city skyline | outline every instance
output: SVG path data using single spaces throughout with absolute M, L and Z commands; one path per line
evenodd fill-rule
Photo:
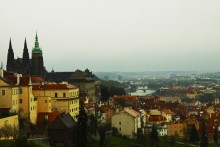
M 54 1 L 50 0 L 46 1 L 41 0 L 37 1 L 30 0 L 12 1 L 2 0 L 0 7 L 0 17 L 1 25 L 0 29 L 1 35 L 0 47 L 1 49 L 0 60 L 6 67 L 7 54 L 9 46 L 9 41 L 11 37 L 15 58 L 22 57 L 25 37 L 26 37 L 30 58 L 31 56 L 31 51 L 34 46 L 35 35 L 37 30 L 39 39 L 39 44 L 43 51 L 44 61 L 47 70 L 64 71 L 72 71 L 78 69 L 83 70 L 87 68 L 95 72 L 104 71 L 122 71 L 127 72 L 132 71 L 136 72 L 143 71 L 220 71 L 220 66 L 218 63 L 220 60 L 220 1 L 216 0 L 210 1 L 199 0 L 191 1 L 162 0 L 154 1 L 132 1 L 128 0 L 106 1 L 97 0 L 85 2 L 79 1 Z

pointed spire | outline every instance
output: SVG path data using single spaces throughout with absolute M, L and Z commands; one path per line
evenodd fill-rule
M 27 49 L 26 36 L 25 38 L 24 49 Z
M 39 48 L 39 45 L 37 33 L 36 31 L 35 44 L 35 48 Z
M 23 60 L 22 65 L 23 63 L 23 69 L 25 72 L 25 74 L 28 70 L 30 62 L 29 63 L 30 57 L 29 59 L 29 54 L 27 46 L 26 37 L 25 39 L 23 53 Z
M 10 37 L 9 46 L 7 58 L 7 63 L 6 67 L 8 71 L 14 71 L 15 64 L 14 57 L 14 53 L 12 47 L 11 39 Z
M 10 49 L 12 49 L 11 38 L 10 36 L 9 48 Z

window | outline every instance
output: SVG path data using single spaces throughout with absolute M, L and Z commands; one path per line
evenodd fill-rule
M 119 122 L 119 125 L 121 125 L 121 122 Z
M 6 95 L 6 91 L 4 90 L 2 90 L 2 94 L 3 96 Z
M 55 93 L 55 97 L 58 97 L 58 95 L 59 94 Z
M 19 92 L 19 94 L 22 94 L 22 89 L 20 87 Z
M 22 99 L 20 99 L 20 103 L 22 103 Z
M 45 100 L 45 103 L 47 103 L 47 100 Z
M 66 93 L 63 93 L 63 97 L 66 97 Z

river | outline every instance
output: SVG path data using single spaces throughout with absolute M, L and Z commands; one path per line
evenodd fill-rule
M 155 90 L 151 90 L 147 88 L 149 87 L 146 86 L 144 87 L 138 87 L 136 91 L 134 92 L 128 93 L 132 96 L 144 96 L 149 95 L 155 92 Z

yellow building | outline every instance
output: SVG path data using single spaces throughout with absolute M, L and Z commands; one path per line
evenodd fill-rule
M 17 112 L 19 111 L 19 103 L 18 105 L 19 97 L 19 87 L 17 83 L 14 83 L 8 79 L 4 77 L 4 71 L 1 67 L 0 70 L 0 108 L 2 111 Z
M 19 98 L 19 104 L 21 111 L 21 116 L 29 118 L 32 123 L 36 124 L 37 114 L 37 109 L 38 109 L 37 105 L 37 101 L 34 97 L 32 91 L 32 85 L 31 80 L 30 78 L 28 83 L 27 84 L 28 77 L 21 77 L 21 81 L 19 89 L 20 92 L 19 93 L 20 100 Z
M 134 110 L 130 108 L 124 108 L 123 110 L 117 113 L 113 116 L 112 117 L 112 127 L 113 127 L 117 128 L 120 134 L 123 135 L 124 135 L 130 138 L 134 138 L 134 135 L 137 134 L 137 129 L 142 127 L 141 126 L 140 114 Z
M 44 109 L 46 107 L 45 104 L 50 102 L 51 100 L 51 106 L 52 112 L 56 111 L 63 112 L 68 112 L 74 119 L 79 112 L 79 88 L 76 87 L 76 86 L 66 83 L 56 84 L 58 83 L 45 83 L 41 84 L 33 85 L 33 90 L 34 96 L 38 99 L 38 103 L 39 107 L 44 107 L 39 109 L 40 110 Z M 44 97 L 46 99 L 41 99 Z
M 35 124 L 36 123 L 37 115 L 37 102 L 34 98 L 33 94 L 32 93 L 32 85 L 31 78 L 27 76 L 23 78 L 21 74 L 17 74 L 0 70 L 1 74 L 0 83 L 0 92 L 1 90 L 0 99 L 0 109 L 3 110 L 3 109 L 10 112 L 14 112 L 16 113 L 20 112 L 22 118 L 23 117 L 24 117 L 31 120 L 29 121 Z
M 174 135 L 175 137 L 177 135 L 181 138 L 183 138 L 185 134 L 184 134 L 187 129 L 187 124 L 184 122 L 179 122 L 177 123 L 171 123 L 167 124 L 167 135 L 170 136 Z

